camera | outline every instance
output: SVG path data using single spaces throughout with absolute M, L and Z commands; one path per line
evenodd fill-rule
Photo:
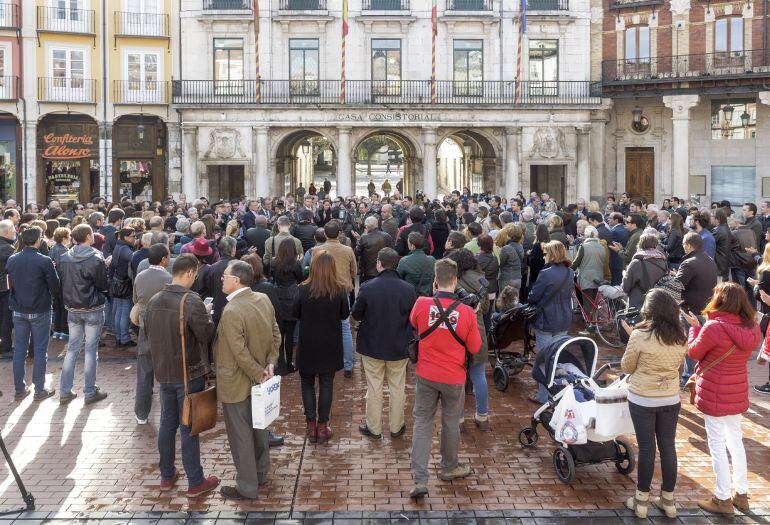
M 480 296 L 474 293 L 470 293 L 466 290 L 460 286 L 455 292 L 459 300 L 464 304 L 474 309 L 477 307 L 481 300 Z

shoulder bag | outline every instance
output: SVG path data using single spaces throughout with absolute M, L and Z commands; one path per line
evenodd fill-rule
M 465 347 L 465 343 L 457 334 L 454 330 L 450 321 L 449 316 L 462 302 L 457 299 L 444 310 L 438 299 L 434 298 L 433 300 L 439 312 L 439 318 L 435 323 L 431 325 L 423 332 L 418 335 L 417 338 L 413 339 L 408 343 L 407 348 L 409 359 L 413 364 L 417 364 L 419 348 L 419 342 L 423 340 L 433 333 L 443 322 L 446 326 L 450 333 L 459 344 Z
M 570 276 L 569 268 L 564 279 L 559 286 L 554 288 L 552 292 L 545 299 L 540 306 L 532 305 L 528 304 L 522 308 L 522 314 L 527 321 L 534 321 L 536 318 L 542 311 L 553 299 L 562 287 L 567 284 Z
M 190 427 L 190 435 L 194 436 L 211 429 L 216 425 L 217 415 L 217 396 L 215 385 L 208 385 L 202 392 L 189 393 L 186 359 L 184 304 L 188 293 L 185 293 L 180 301 L 179 320 L 179 329 L 181 340 L 184 392 L 183 410 L 181 417 L 181 424 Z
M 689 399 L 691 404 L 694 404 L 696 392 L 696 381 L 697 379 L 720 363 L 732 354 L 737 349 L 736 345 L 732 345 L 729 350 L 714 361 L 705 366 L 702 370 L 697 371 L 692 375 L 691 375 L 686 384 L 686 387 L 689 388 L 690 395 Z

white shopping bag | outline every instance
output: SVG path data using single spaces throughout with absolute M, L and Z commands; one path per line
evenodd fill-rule
M 567 445 L 587 444 L 587 431 L 580 405 L 576 400 L 574 395 L 573 386 L 570 384 L 565 387 L 562 397 L 555 409 L 553 417 L 551 421 L 551 425 L 555 432 L 555 438 L 557 441 Z
M 598 387 L 594 388 L 596 404 L 595 433 L 610 439 L 620 435 L 634 435 L 634 429 L 629 410 L 627 398 L 628 392 L 627 375 L 604 388 Z
M 277 375 L 264 382 L 253 386 L 251 391 L 252 425 L 254 429 L 265 429 L 279 416 L 280 410 L 280 389 L 281 377 Z

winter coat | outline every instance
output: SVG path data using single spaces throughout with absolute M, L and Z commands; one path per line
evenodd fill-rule
M 288 268 L 275 268 L 273 272 L 273 277 L 280 305 L 279 309 L 276 313 L 276 317 L 284 321 L 290 321 L 295 320 L 292 315 L 293 304 L 298 292 L 298 285 L 304 280 L 304 276 L 301 264 L 297 261 Z
M 481 252 L 476 257 L 486 278 L 489 283 L 488 288 L 488 293 L 498 293 L 498 284 L 499 264 L 497 259 L 494 254 Z
M 581 289 L 585 290 L 590 289 L 597 289 L 602 281 L 604 280 L 605 268 L 608 262 L 606 247 L 601 244 L 599 238 L 586 238 L 578 248 L 576 257 L 573 266 L 577 272 L 577 282 Z
M 434 271 L 435 261 L 434 257 L 427 255 L 421 250 L 416 250 L 400 260 L 397 268 L 397 272 L 400 277 L 413 286 L 418 296 L 431 296 L 433 292 Z
M 309 375 L 329 373 L 335 372 L 343 368 L 342 320 L 347 319 L 349 315 L 349 305 L 347 291 L 342 291 L 333 297 L 310 297 L 310 286 L 304 284 L 299 286 L 298 293 L 293 305 L 293 317 L 300 321 L 297 361 L 297 367 L 300 373 Z
M 570 328 L 573 318 L 572 302 L 571 297 L 574 284 L 574 271 L 563 264 L 549 265 L 545 266 L 538 276 L 528 295 L 527 302 L 541 308 L 541 313 L 535 318 L 534 328 L 549 333 L 565 332 Z
M 10 285 L 9 307 L 11 311 L 26 314 L 37 314 L 46 313 L 50 314 L 53 298 L 61 296 L 61 287 L 58 275 L 50 258 L 42 254 L 36 249 L 32 247 L 25 247 L 19 252 L 11 256 L 6 263 L 6 268 Z
M 714 417 L 741 414 L 749 409 L 749 390 L 747 362 L 761 340 L 759 325 L 745 326 L 738 315 L 721 312 L 711 312 L 706 323 L 701 327 L 694 327 L 690 329 L 688 345 L 688 356 L 698 362 L 694 373 L 697 374 L 695 404 L 700 411 Z M 734 344 L 737 348 L 726 358 L 705 373 L 701 371 L 711 363 L 723 356 Z
M 512 284 L 515 280 L 522 281 L 522 268 L 525 264 L 525 260 L 524 249 L 520 243 L 510 242 L 501 249 L 499 257 L 500 267 L 498 283 L 498 289 L 503 290 L 507 285 Z
M 448 223 L 445 222 L 441 223 L 432 223 L 431 228 L 431 237 L 433 241 L 433 255 L 437 260 L 443 258 L 446 242 L 450 232 L 451 231 Z
M 622 281 L 622 287 L 624 292 L 628 295 L 630 307 L 639 308 L 642 306 L 646 293 L 664 276 L 669 272 L 665 258 L 645 258 L 640 254 L 636 254 L 627 268 Z
M 61 281 L 63 293 L 63 303 L 68 310 L 81 311 L 90 311 L 103 309 L 105 303 L 108 290 L 107 269 L 101 253 L 92 247 L 84 245 L 77 245 L 60 257 L 58 271 Z
M 459 277 L 457 285 L 458 288 L 463 288 L 469 293 L 475 294 L 479 296 L 481 300 L 479 309 L 476 313 L 478 327 L 481 338 L 481 346 L 479 352 L 472 355 L 471 364 L 476 365 L 484 362 L 488 360 L 488 342 L 483 317 L 490 307 L 490 303 L 487 295 L 487 291 L 482 284 L 481 280 L 484 279 L 484 274 L 474 269 L 464 271 Z
M 373 277 L 378 275 L 376 264 L 379 252 L 383 248 L 388 247 L 393 248 L 394 242 L 390 235 L 380 230 L 375 230 L 361 236 L 360 240 L 356 243 L 355 253 L 359 258 L 359 269 L 363 277 Z
M 683 235 L 671 227 L 666 238 L 662 243 L 663 246 L 668 257 L 668 262 L 675 264 L 681 263 L 682 259 L 684 256 L 684 249 L 682 243 L 683 239 Z
M 724 276 L 729 272 L 730 264 L 730 256 L 731 234 L 729 228 L 726 224 L 719 224 L 713 231 L 716 244 L 716 253 L 715 260 L 717 267 L 720 276 Z
M 565 248 L 569 248 L 569 243 L 565 233 L 563 227 L 555 227 L 550 232 L 550 241 L 558 240 L 564 244 Z
M 717 267 L 713 259 L 702 250 L 698 250 L 685 255 L 676 275 L 676 279 L 684 286 L 683 297 L 683 308 L 697 314 L 703 310 L 710 300 L 718 279 Z
M 657 339 L 650 330 L 635 329 L 630 335 L 627 346 L 621 361 L 621 368 L 624 373 L 630 374 L 629 382 L 629 391 L 637 395 L 645 397 L 664 397 L 677 395 L 679 391 L 679 368 L 687 351 L 687 345 L 667 345 Z

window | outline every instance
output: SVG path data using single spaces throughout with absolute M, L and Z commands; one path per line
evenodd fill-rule
M 10 42 L 0 42 L 0 100 L 6 100 L 14 98 L 13 86 L 14 86 L 13 70 L 11 60 L 12 55 L 11 53 Z
M 238 94 L 243 92 L 244 64 L 243 39 L 225 38 L 214 39 L 214 68 L 215 94 Z
M 715 201 L 728 200 L 732 206 L 740 206 L 745 202 L 752 202 L 756 201 L 755 187 L 755 166 L 712 166 L 711 171 L 711 201 Z
M 397 39 L 372 39 L 372 69 L 373 91 L 375 95 L 391 95 L 396 96 L 400 95 L 401 65 L 401 41 Z
M 650 32 L 648 26 L 634 26 L 626 29 L 625 34 L 625 60 L 626 64 L 630 64 L 649 63 L 650 53 Z
M 743 51 L 744 41 L 743 18 L 739 16 L 731 16 L 718 19 L 715 22 L 714 35 L 714 41 L 713 68 L 735 68 L 735 73 L 743 73 L 744 61 L 744 55 Z
M 53 0 L 53 5 L 56 9 L 55 14 L 56 19 L 61 20 L 65 20 L 78 21 L 82 19 L 82 13 L 79 11 L 84 8 L 78 0 Z
M 712 133 L 711 138 L 718 140 L 720 139 L 725 140 L 732 139 L 739 140 L 751 138 L 755 138 L 756 134 L 756 103 L 754 99 L 732 100 L 721 99 L 723 100 L 713 100 L 711 104 L 711 127 Z M 730 120 L 726 120 L 731 106 L 732 114 Z M 728 106 L 728 112 L 723 111 Z
M 158 13 L 160 5 L 160 0 L 126 0 L 125 8 L 127 12 L 136 13 Z
M 319 43 L 318 39 L 290 39 L 289 43 L 290 89 L 290 95 L 319 95 Z
M 558 81 L 559 77 L 558 58 L 558 40 L 529 40 L 529 74 L 530 86 L 529 90 L 531 95 L 548 96 L 558 96 Z
M 453 92 L 454 96 L 481 96 L 483 93 L 482 83 L 483 79 L 483 40 L 454 40 L 453 65 L 453 83 L 454 87 Z
M 128 34 L 137 35 L 160 36 L 166 32 L 163 23 L 163 18 L 160 14 L 160 0 L 125 0 L 124 8 L 126 12 L 121 14 L 124 24 L 123 31 Z
M 80 89 L 84 88 L 85 68 L 84 52 L 81 50 L 67 49 L 52 49 L 51 54 L 51 75 L 53 79 L 53 88 L 61 88 Z
M 129 99 L 125 102 L 160 102 L 161 91 L 159 83 L 160 78 L 159 67 L 160 53 L 156 51 L 133 51 L 127 51 L 124 57 L 124 78 L 126 82 L 125 96 Z

